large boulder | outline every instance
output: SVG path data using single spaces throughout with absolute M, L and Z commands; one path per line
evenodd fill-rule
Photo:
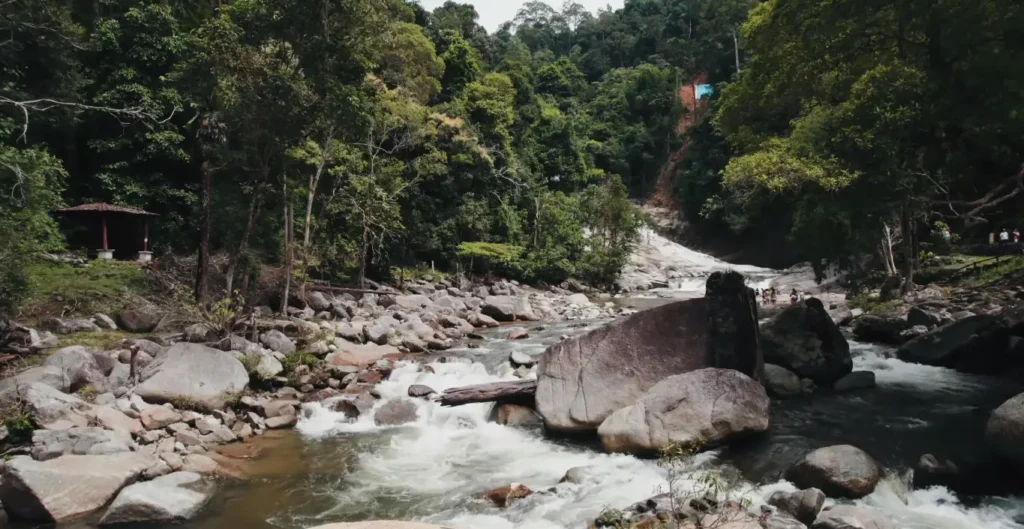
M 1024 392 L 1005 402 L 992 412 L 987 423 L 985 435 L 987 445 L 1000 457 L 1024 468 Z
M 784 367 L 802 378 L 809 378 L 819 385 L 829 385 L 852 371 L 852 365 L 849 344 L 818 298 L 809 298 L 800 303 L 792 304 L 761 327 L 762 346 L 765 361 Z
M 516 297 L 505 295 L 486 296 L 481 307 L 482 313 L 500 322 L 508 322 L 519 320 L 534 321 L 538 319 L 529 302 L 526 298 Z
M 632 405 L 649 389 L 667 377 L 709 367 L 732 368 L 760 381 L 764 377 L 753 291 L 744 286 L 742 277 L 737 274 L 715 273 L 708 281 L 707 297 L 670 303 L 618 319 L 588 333 L 556 343 L 544 352 L 538 370 L 537 409 L 550 429 L 561 432 L 580 432 L 593 431 L 616 410 Z
M 872 493 L 884 474 L 882 467 L 869 455 L 856 447 L 848 445 L 838 445 L 821 448 L 812 452 L 786 472 L 786 479 L 801 488 L 818 488 L 830 497 L 840 497 L 856 499 Z
M 264 346 L 273 351 L 287 355 L 296 352 L 296 344 L 279 330 L 272 330 L 265 333 L 260 336 L 260 341 Z
M 66 429 L 58 430 L 34 430 L 32 437 L 32 449 L 31 453 L 34 459 L 44 461 L 70 454 L 79 455 L 102 455 L 129 452 L 133 445 L 130 433 L 118 432 L 97 427 L 74 426 Z
M 135 394 L 150 402 L 168 402 L 180 399 L 190 400 L 208 408 L 215 409 L 223 406 L 225 394 L 242 391 L 249 384 L 249 377 L 243 364 L 230 353 L 211 348 L 203 345 L 179 343 L 170 347 L 142 371 L 142 382 L 135 390 Z
M 0 393 L 0 402 L 7 403 L 16 403 L 28 412 L 35 423 L 43 427 L 67 427 L 77 425 L 81 426 L 87 424 L 88 420 L 85 415 L 90 405 L 74 395 L 64 393 L 60 390 L 41 382 L 33 382 L 26 385 L 14 386 Z
M 12 516 L 28 521 L 46 522 L 67 520 L 95 510 L 105 505 L 125 486 L 133 482 L 148 468 L 157 462 L 155 456 L 136 452 L 127 452 L 113 455 L 69 455 L 42 462 L 24 456 L 16 457 L 6 463 L 0 488 L 0 501 Z
M 802 385 L 799 377 L 794 373 L 783 367 L 772 364 L 766 363 L 764 367 L 765 376 L 764 380 L 765 386 L 770 394 L 777 397 L 785 398 L 797 396 L 802 393 Z
M 138 333 L 145 333 L 152 332 L 159 324 L 164 317 L 155 307 L 145 306 L 137 308 L 124 310 L 118 314 L 118 323 L 120 327 L 128 331 Z
M 672 443 L 703 448 L 714 448 L 737 438 L 768 430 L 770 414 L 770 401 L 763 386 L 746 375 L 731 369 L 708 368 L 666 378 L 647 391 L 637 403 L 614 412 L 599 426 L 598 433 L 606 451 L 652 454 Z
M 213 484 L 198 474 L 191 472 L 175 472 L 157 478 L 148 482 L 134 484 L 123 489 L 117 496 L 100 520 L 100 525 L 107 525 L 123 523 L 158 522 L 172 523 L 185 521 L 194 517 L 211 498 L 214 488 Z
M 811 488 L 789 493 L 781 491 L 774 492 L 768 500 L 769 504 L 790 515 L 800 522 L 806 525 L 812 524 L 822 509 L 826 496 L 820 489 Z
M 854 335 L 859 341 L 883 343 L 897 345 L 905 341 L 900 335 L 907 327 L 906 321 L 901 318 L 869 314 L 865 314 L 855 318 L 852 322 Z
M 323 293 L 314 291 L 306 294 L 306 301 L 309 307 L 315 311 L 326 311 L 331 309 L 331 303 Z
M 902 345 L 896 354 L 903 361 L 929 365 L 954 368 L 960 371 L 981 374 L 1004 374 L 1024 366 L 1024 355 L 1014 353 L 1017 342 L 1012 335 L 1007 321 L 1001 317 L 986 315 L 975 315 L 956 321 L 915 338 Z
M 109 357 L 82 346 L 72 346 L 60 349 L 47 358 L 43 365 L 55 367 L 61 370 L 64 381 L 63 387 L 72 392 L 85 388 L 90 387 L 98 393 L 109 391 L 107 377 L 113 369 L 115 362 Z

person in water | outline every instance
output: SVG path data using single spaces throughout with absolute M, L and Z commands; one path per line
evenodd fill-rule
M 770 301 L 773 306 L 777 303 L 777 292 L 775 287 L 771 287 L 770 292 Z
M 795 304 L 798 301 L 799 297 L 797 290 L 794 287 L 791 292 L 790 299 L 791 297 L 791 304 Z

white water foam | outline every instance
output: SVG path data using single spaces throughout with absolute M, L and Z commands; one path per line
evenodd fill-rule
M 330 522 L 349 506 L 375 504 L 383 497 L 404 503 L 403 518 L 443 524 L 460 529 L 550 529 L 583 528 L 607 508 L 623 508 L 666 489 L 666 473 L 653 462 L 623 455 L 611 455 L 564 445 L 536 433 L 505 427 L 486 421 L 491 407 L 485 403 L 444 409 L 434 402 L 418 401 L 418 421 L 413 424 L 383 429 L 374 425 L 370 413 L 351 424 L 340 414 L 331 412 L 319 404 L 304 404 L 305 415 L 296 428 L 305 437 L 318 438 L 334 435 L 359 435 L 386 430 L 390 436 L 385 444 L 359 454 L 356 464 L 335 490 L 325 491 L 338 507 L 317 517 Z M 899 486 L 888 482 L 859 503 L 883 511 L 905 529 L 1006 529 L 1022 527 L 1013 520 L 1024 512 L 1024 502 L 1016 499 L 993 499 L 978 508 L 966 508 L 948 491 L 938 488 L 909 492 L 906 504 L 896 492 Z M 500 380 L 478 363 L 431 363 L 434 373 L 422 371 L 414 364 L 400 364 L 386 381 L 378 386 L 383 402 L 405 397 L 410 384 L 424 384 L 436 390 Z M 906 377 L 936 387 L 953 384 L 949 373 L 907 365 L 879 356 L 858 359 L 859 366 L 880 370 L 880 383 L 901 382 Z M 512 483 L 522 483 L 537 492 L 503 510 L 478 498 L 483 491 Z M 756 488 L 750 485 L 744 487 L 756 510 L 772 492 L 796 490 L 790 483 L 780 482 Z M 568 468 L 588 467 L 584 484 L 558 483 Z M 715 453 L 702 454 L 699 465 L 715 464 Z

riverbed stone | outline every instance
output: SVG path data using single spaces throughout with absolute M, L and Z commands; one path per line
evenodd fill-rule
M 735 439 L 768 430 L 770 415 L 770 402 L 764 387 L 749 377 L 735 370 L 708 368 L 666 378 L 651 388 L 634 404 L 613 412 L 597 429 L 605 450 L 612 452 L 626 452 L 642 454 L 652 454 L 672 443 L 706 449 L 717 447 Z
M 418 398 L 426 398 L 437 393 L 436 391 L 428 386 L 419 384 L 414 384 L 409 386 L 407 393 L 409 397 Z
M 1018 355 L 1012 354 L 1013 344 L 1011 333 L 1007 321 L 1002 317 L 986 315 L 979 315 L 965 318 L 936 329 L 903 344 L 897 352 L 897 356 L 903 361 L 935 366 L 954 368 L 959 371 L 983 374 L 1003 374 L 1019 365 Z
M 499 322 L 493 318 L 485 314 L 479 313 L 474 313 L 467 316 L 467 321 L 476 328 L 490 328 L 500 326 Z
M 529 496 L 534 492 L 523 484 L 513 483 L 512 484 L 494 489 L 483 494 L 483 497 L 489 500 L 499 507 L 504 508 L 509 506 L 518 500 Z
M 988 446 L 1000 457 L 1024 468 L 1024 392 L 1005 402 L 993 411 L 989 417 L 986 427 L 985 439 Z
M 413 402 L 407 399 L 390 400 L 375 411 L 374 418 L 375 424 L 379 426 L 391 426 L 404 424 L 416 421 L 417 417 L 417 407 Z
M 98 313 L 93 316 L 93 320 L 95 324 L 104 330 L 117 330 L 117 326 L 114 320 L 109 316 L 102 313 Z
M 191 472 L 174 472 L 149 481 L 128 486 L 119 493 L 100 520 L 100 525 L 109 525 L 123 523 L 159 522 L 168 523 L 182 522 L 191 519 L 202 509 L 212 496 L 214 485 L 198 474 Z
M 509 322 L 519 320 L 523 320 L 532 321 L 538 319 L 528 301 L 524 298 L 519 298 L 506 295 L 497 295 L 485 297 L 481 309 L 481 313 L 490 317 L 500 322 Z
M 833 505 L 822 510 L 809 529 L 895 529 L 890 520 L 882 513 L 870 508 L 848 505 Z
M 872 492 L 884 475 L 882 467 L 867 453 L 851 445 L 837 445 L 818 449 L 810 453 L 786 472 L 786 479 L 801 488 L 818 488 L 830 497 L 839 497 L 855 499 L 866 496 Z
M 118 322 L 121 328 L 134 333 L 149 333 L 156 329 L 163 318 L 163 314 L 154 306 L 143 306 L 135 308 L 122 310 L 118 315 Z
M 844 392 L 862 389 L 868 389 L 876 387 L 876 378 L 875 373 L 868 371 L 853 371 L 835 382 L 833 386 L 834 391 L 839 392 Z
M 110 390 L 108 382 L 106 377 L 115 366 L 113 360 L 87 347 L 81 346 L 71 346 L 60 349 L 48 357 L 43 365 L 57 368 L 61 370 L 64 383 L 62 389 L 66 389 L 71 393 L 87 387 L 98 393 L 102 393 Z
M 784 367 L 802 378 L 810 378 L 820 385 L 829 385 L 852 371 L 852 359 L 848 342 L 831 318 L 820 300 L 816 298 L 810 298 L 788 307 L 761 327 L 762 344 L 765 361 Z
M 790 515 L 800 522 L 806 525 L 812 524 L 822 509 L 826 496 L 820 489 L 810 488 L 794 492 L 777 491 L 767 500 L 769 504 Z
M 183 457 L 181 471 L 191 472 L 199 474 L 211 474 L 217 471 L 218 465 L 214 460 L 207 456 L 200 454 L 188 454 Z
M 523 351 L 519 350 L 516 350 L 509 354 L 509 361 L 512 367 L 526 367 L 528 368 L 533 366 L 537 363 L 536 359 L 532 357 Z
M 113 455 L 67 455 L 44 462 L 37 461 L 25 456 L 16 457 L 5 463 L 2 483 L 0 487 L 0 500 L 8 512 L 18 518 L 28 521 L 46 522 L 67 520 L 93 511 L 108 503 L 122 487 L 134 481 L 148 468 L 156 462 L 155 456 L 139 453 L 126 452 Z
M 297 419 L 296 415 L 284 415 L 270 418 L 265 420 L 265 424 L 268 429 L 279 429 L 292 427 L 297 423 Z
M 743 277 L 721 274 L 709 280 L 711 296 L 670 303 L 615 320 L 595 330 L 554 344 L 545 351 L 539 363 L 536 405 L 548 428 L 559 433 L 592 432 L 615 411 L 635 403 L 649 389 L 667 377 L 709 367 L 718 367 L 735 369 L 757 380 L 763 379 L 763 362 L 758 344 L 758 330 L 752 290 L 743 285 Z
M 353 343 L 343 340 L 335 340 L 337 350 L 325 356 L 325 362 L 328 367 L 333 369 L 347 367 L 362 369 L 368 368 L 378 361 L 389 355 L 400 355 L 399 349 L 390 345 L 362 344 Z
M 793 397 L 801 394 L 802 390 L 800 378 L 794 373 L 783 367 L 772 364 L 766 363 L 764 368 L 765 374 L 765 386 L 769 393 L 773 396 L 784 398 Z
M 908 327 L 906 321 L 898 317 L 869 314 L 864 314 L 854 319 L 852 323 L 854 336 L 860 341 L 867 342 L 874 342 L 894 345 L 898 345 L 906 341 L 900 338 L 900 333 Z
M 166 402 L 181 399 L 187 399 L 207 408 L 216 409 L 223 407 L 225 394 L 242 391 L 249 384 L 249 377 L 243 364 L 230 353 L 211 348 L 203 345 L 178 343 L 172 346 L 142 371 L 142 383 L 135 388 L 135 394 L 151 402 Z
M 283 333 L 278 330 L 272 330 L 265 333 L 260 336 L 260 342 L 269 349 L 286 355 L 294 353 L 296 349 L 295 343 Z
M 143 426 L 148 430 L 155 430 L 165 428 L 182 420 L 182 416 L 172 409 L 166 408 L 162 406 L 149 406 L 140 411 L 140 420 Z

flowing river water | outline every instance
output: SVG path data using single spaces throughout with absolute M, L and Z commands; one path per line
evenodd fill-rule
M 225 487 L 201 517 L 184 525 L 185 529 L 301 529 L 331 522 L 388 519 L 428 521 L 459 529 L 546 529 L 583 528 L 606 508 L 622 508 L 653 495 L 665 485 L 665 472 L 654 461 L 601 453 L 596 443 L 546 438 L 541 432 L 514 429 L 488 422 L 489 404 L 444 408 L 433 402 L 419 401 L 417 423 L 379 429 L 366 416 L 353 424 L 316 404 L 306 405 L 306 418 L 251 464 L 252 479 Z M 746 484 L 743 492 L 757 505 L 777 490 L 796 490 L 779 478 L 783 470 L 812 448 L 840 443 L 854 444 L 873 454 L 894 474 L 860 503 L 882 510 L 902 529 L 1007 529 L 1024 527 L 1024 498 L 986 498 L 967 507 L 945 488 L 908 491 L 901 476 L 922 454 L 949 455 L 982 442 L 984 415 L 977 412 L 993 408 L 1022 389 L 994 379 L 960 374 L 950 370 L 903 363 L 880 347 L 854 343 L 855 367 L 876 372 L 878 387 L 845 395 L 822 395 L 773 403 L 771 433 L 733 453 L 724 451 L 701 454 L 697 463 L 737 471 Z M 497 329 L 483 348 L 452 351 L 432 365 L 434 373 L 420 371 L 415 364 L 400 365 L 379 388 L 384 400 L 404 397 L 410 384 L 426 384 L 435 390 L 511 378 L 505 363 L 510 351 L 517 349 L 536 356 L 563 335 L 587 331 L 580 324 L 558 323 L 531 332 L 531 339 L 511 342 L 499 338 L 503 332 Z M 502 510 L 479 498 L 481 492 L 510 483 L 522 483 L 539 492 Z M 558 483 L 569 467 L 588 467 L 583 484 Z

